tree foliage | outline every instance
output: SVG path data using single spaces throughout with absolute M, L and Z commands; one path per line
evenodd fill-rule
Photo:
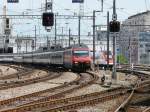
M 128 61 L 124 55 L 117 55 L 117 63 L 123 64 L 127 64 L 128 62 Z

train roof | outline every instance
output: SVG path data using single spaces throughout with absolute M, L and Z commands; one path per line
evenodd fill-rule
M 35 50 L 36 53 L 41 52 L 48 52 L 61 51 L 65 49 L 60 45 L 58 43 L 57 45 L 53 45 L 49 47 L 45 46 L 40 47 L 36 52 Z
M 82 43 L 81 44 L 77 44 L 71 45 L 68 47 L 65 48 L 68 49 L 71 48 L 69 49 L 74 48 L 88 48 L 88 46 Z

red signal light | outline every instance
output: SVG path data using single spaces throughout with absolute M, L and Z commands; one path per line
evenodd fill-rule
M 53 26 L 54 24 L 54 14 L 51 12 L 45 12 L 47 13 L 43 13 L 42 18 L 42 25 L 45 26 Z

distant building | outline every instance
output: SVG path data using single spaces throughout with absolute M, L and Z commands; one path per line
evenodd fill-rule
M 139 47 L 138 51 L 139 55 L 138 53 L 138 60 L 139 64 L 150 64 L 150 32 L 143 32 L 139 33 L 139 42 L 138 49 Z
M 98 30 L 96 36 L 96 42 L 99 42 L 99 46 L 101 49 L 99 50 L 103 51 L 107 51 L 107 31 L 105 30 Z M 112 39 L 110 34 L 109 41 L 109 48 L 111 52 L 112 50 L 112 46 L 113 48 L 112 44 L 113 45 Z
M 139 63 L 138 56 L 139 58 L 138 54 L 139 56 L 138 44 L 140 40 L 139 39 L 139 33 L 142 32 L 149 32 L 150 30 L 150 11 L 146 11 L 146 12 L 139 13 L 135 15 L 131 16 L 122 23 L 121 28 L 120 34 L 120 38 L 117 39 L 117 40 L 119 44 L 120 49 L 120 53 L 124 55 L 128 60 L 131 63 L 137 64 Z
M 32 47 L 35 47 L 33 38 L 25 37 L 20 38 L 16 37 L 18 38 L 14 39 L 16 41 L 12 42 L 14 43 L 13 50 L 14 48 L 14 53 L 25 53 L 30 52 L 35 49 Z

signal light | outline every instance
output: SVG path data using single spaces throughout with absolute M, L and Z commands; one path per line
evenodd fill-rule
M 5 43 L 9 44 L 7 43 L 9 43 L 9 39 L 8 39 L 4 41 L 6 42 Z
M 45 26 L 53 26 L 54 24 L 54 14 L 51 12 L 45 12 L 44 14 L 43 12 L 42 19 L 42 25 Z
M 6 28 L 9 28 L 9 18 L 6 18 Z
M 118 21 L 111 21 L 109 25 L 110 29 L 110 32 L 119 32 L 120 30 L 120 22 Z

